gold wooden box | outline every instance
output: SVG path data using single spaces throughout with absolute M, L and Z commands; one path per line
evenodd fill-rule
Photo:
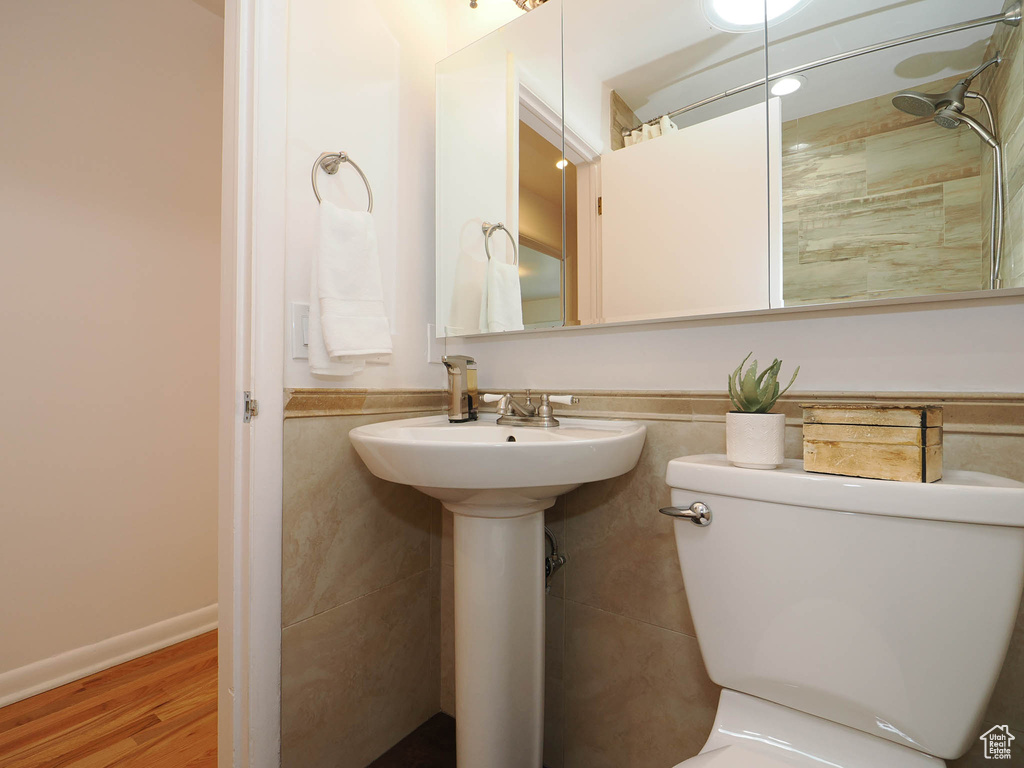
M 803 448 L 804 470 L 812 472 L 909 482 L 934 482 L 942 478 L 942 408 L 937 406 L 834 405 L 804 405 Z

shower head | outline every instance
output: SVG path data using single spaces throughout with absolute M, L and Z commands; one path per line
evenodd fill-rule
M 949 129 L 954 129 L 960 126 L 962 119 L 962 114 L 953 109 L 947 108 L 935 113 L 934 122 L 940 126 Z
M 982 64 L 969 75 L 959 81 L 947 92 L 940 94 L 929 94 L 916 91 L 902 91 L 892 98 L 893 105 L 898 109 L 909 114 L 922 117 L 929 116 L 950 107 L 960 112 L 964 109 L 967 90 L 975 78 L 987 68 L 994 65 L 998 66 L 1002 60 L 1001 55 L 998 51 L 995 56 Z M 939 122 L 946 127 L 955 127 Z
M 909 114 L 922 117 L 930 116 L 947 107 L 953 107 L 960 110 L 964 109 L 964 101 L 967 89 L 970 83 L 970 79 L 965 79 L 960 81 L 949 91 L 939 94 L 930 94 L 909 90 L 898 93 L 892 100 L 892 104 L 898 109 Z
M 949 129 L 956 129 L 962 124 L 966 125 L 978 135 L 986 143 L 995 149 L 999 146 L 998 141 L 992 133 L 975 119 L 952 107 L 946 107 L 938 112 L 933 120 L 942 127 Z
M 902 91 L 892 98 L 892 104 L 899 110 L 912 115 L 923 117 L 933 115 L 938 109 L 942 99 L 946 94 L 929 94 L 913 91 Z

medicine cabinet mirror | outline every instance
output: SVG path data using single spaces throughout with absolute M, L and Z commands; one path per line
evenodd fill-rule
M 749 0 L 550 0 L 437 65 L 437 326 L 441 336 L 695 316 L 798 306 L 956 294 L 975 296 L 1024 286 L 1024 67 L 1019 5 L 998 0 L 850 0 Z

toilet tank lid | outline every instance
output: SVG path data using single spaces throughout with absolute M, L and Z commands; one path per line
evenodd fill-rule
M 1024 483 L 979 472 L 946 470 L 941 481 L 927 484 L 868 479 L 805 472 L 801 461 L 787 459 L 783 467 L 773 470 L 748 469 L 733 466 L 724 455 L 706 454 L 676 458 L 669 462 L 666 475 L 667 484 L 674 489 L 775 503 L 865 514 L 1001 526 L 1024 527 Z

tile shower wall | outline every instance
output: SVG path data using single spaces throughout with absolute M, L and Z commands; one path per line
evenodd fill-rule
M 997 135 L 1003 146 L 1006 175 L 1005 187 L 1006 201 L 1002 275 L 1004 287 L 1024 287 L 1024 56 L 1021 49 L 1024 44 L 1024 32 L 1018 27 L 999 25 L 985 54 L 986 61 L 1000 52 L 1003 60 L 999 66 L 985 71 L 975 83 L 975 89 L 987 95 L 993 103 L 998 129 Z M 993 154 L 985 151 L 982 158 L 982 169 L 986 178 L 991 178 Z M 991 198 L 990 189 L 985 185 L 984 209 L 988 210 Z M 985 248 L 987 253 L 989 235 L 986 230 Z
M 636 418 L 648 426 L 647 441 L 637 469 L 623 477 L 584 486 L 560 499 L 545 519 L 571 560 L 555 578 L 547 603 L 545 763 L 549 768 L 581 768 L 670 766 L 697 753 L 709 734 L 717 704 L 718 689 L 706 676 L 694 631 L 679 570 L 671 521 L 655 511 L 671 499 L 663 480 L 666 462 L 679 455 L 725 451 L 724 414 L 729 406 L 723 396 L 700 395 L 591 393 L 582 395 L 581 416 Z M 927 394 L 886 396 L 882 399 L 945 401 L 947 467 L 987 471 L 1024 481 L 1024 396 L 944 396 Z M 985 720 L 986 726 L 1005 723 L 1024 735 L 1024 615 L 1019 616 L 1005 665 Z M 441 703 L 445 711 L 454 712 L 451 519 L 445 514 L 441 562 Z M 788 418 L 787 455 L 797 458 L 802 450 L 798 403 L 817 398 L 839 400 L 839 396 L 803 394 L 784 403 Z M 950 766 L 962 768 L 986 764 L 976 750 Z
M 983 173 L 982 156 L 991 154 L 971 131 L 941 129 L 929 118 L 912 117 L 893 108 L 890 94 L 783 123 L 783 238 L 784 302 L 789 305 L 975 290 L 987 287 L 989 212 L 986 196 L 992 177 Z M 925 92 L 944 92 L 958 80 L 959 76 L 921 86 Z
M 284 428 L 282 663 L 282 767 L 287 768 L 363 768 L 440 709 L 440 503 L 408 487 L 380 481 L 368 472 L 349 442 L 348 431 L 361 424 L 439 412 L 440 392 L 393 393 L 345 390 L 290 393 Z

